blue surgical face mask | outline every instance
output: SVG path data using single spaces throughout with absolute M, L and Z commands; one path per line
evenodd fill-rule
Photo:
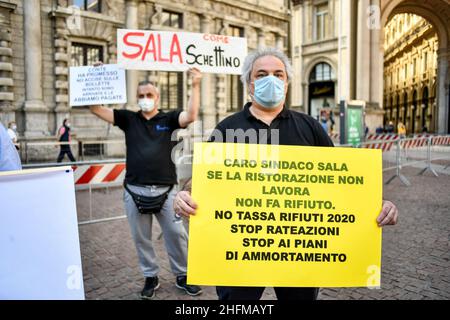
M 264 107 L 269 109 L 277 107 L 285 97 L 285 85 L 284 81 L 272 75 L 269 75 L 254 81 L 254 93 L 253 97 L 256 102 L 260 105 Z
M 154 109 L 155 105 L 155 100 L 153 99 L 145 98 L 141 98 L 143 99 L 139 99 L 138 104 L 142 111 L 145 112 L 150 112 Z

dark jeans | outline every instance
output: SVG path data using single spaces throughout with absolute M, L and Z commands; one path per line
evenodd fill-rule
M 218 296 L 219 300 L 259 300 L 261 297 L 266 287 L 231 287 L 217 286 L 216 289 Z M 287 287 L 274 287 L 275 292 L 278 300 L 297 300 L 312 301 L 317 299 L 319 288 L 309 288 Z
M 62 161 L 64 157 L 65 154 L 67 154 L 67 155 L 70 160 L 70 161 L 74 162 L 76 161 L 71 151 L 70 146 L 61 146 L 60 152 L 58 156 L 57 161 L 58 163 Z

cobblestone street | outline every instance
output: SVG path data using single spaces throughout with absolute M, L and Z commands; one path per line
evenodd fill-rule
M 401 170 L 413 185 L 404 187 L 397 178 L 391 184 L 383 186 L 384 198 L 393 201 L 399 208 L 399 224 L 394 227 L 386 227 L 383 232 L 382 283 L 381 289 L 353 288 L 328 288 L 320 290 L 319 299 L 450 299 L 450 176 L 447 171 L 440 170 L 437 178 L 428 173 L 418 177 L 419 168 L 406 168 Z M 138 299 L 138 295 L 143 285 L 143 278 L 138 266 L 137 257 L 126 218 L 112 221 L 79 226 L 86 299 Z M 187 299 L 217 299 L 214 287 L 204 287 L 204 293 L 197 297 L 191 297 L 175 287 L 175 279 L 171 272 L 164 246 L 163 240 L 158 238 L 155 242 L 160 261 L 161 271 L 159 275 L 161 286 L 156 293 L 155 299 L 166 300 Z M 92 219 L 124 215 L 121 187 L 107 190 L 93 190 Z M 89 192 L 80 190 L 77 194 L 77 202 L 79 221 L 89 219 Z M 263 299 L 276 299 L 272 289 L 266 289 Z M 159 224 L 154 223 L 155 236 L 160 235 Z M 384 180 L 388 179 L 395 171 L 385 172 Z M 449 162 L 443 161 L 439 163 L 445 166 Z
M 207 316 L 206 308 L 184 308 L 189 305 L 221 305 L 215 286 L 202 286 L 202 293 L 187 285 L 210 284 L 297 286 L 366 286 L 312 288 L 321 303 L 297 301 L 310 295 L 266 287 L 261 297 L 263 306 L 291 305 L 283 319 L 307 316 L 303 305 L 312 304 L 315 318 L 326 312 L 338 316 L 333 304 L 372 305 L 363 311 L 387 315 L 386 309 L 375 304 L 413 305 L 446 303 L 450 295 L 450 0 L 0 0 L 0 300 L 89 300 L 88 305 L 116 305 L 128 315 L 134 309 L 121 306 L 131 302 L 145 308 L 146 316 L 191 318 Z M 183 201 L 167 206 L 176 190 L 188 189 L 194 167 L 194 200 L 201 214 L 189 221 L 190 208 Z M 273 315 L 239 302 L 237 308 L 217 315 Z M 248 290 L 225 292 L 220 298 L 252 297 Z M 139 301 L 147 296 L 171 310 L 149 310 L 153 301 Z M 188 252 L 190 282 L 184 278 L 186 248 Z M 190 249 L 185 247 L 189 222 L 192 228 Z M 344 313 L 358 315 L 351 306 Z M 276 290 L 283 301 L 276 303 Z

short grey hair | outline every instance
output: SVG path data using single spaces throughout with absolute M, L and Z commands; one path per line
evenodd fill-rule
M 292 78 L 293 74 L 293 70 L 290 62 L 287 56 L 280 50 L 276 48 L 272 48 L 262 48 L 252 52 L 245 59 L 242 70 L 242 74 L 240 78 L 243 84 L 249 85 L 251 81 L 251 74 L 253 67 L 255 61 L 260 58 L 266 56 L 273 56 L 281 60 L 285 67 L 288 79 L 288 82 L 290 82 Z
M 155 86 L 154 83 L 150 82 L 152 81 L 147 80 L 143 80 L 138 83 L 138 87 L 141 86 L 150 85 Z

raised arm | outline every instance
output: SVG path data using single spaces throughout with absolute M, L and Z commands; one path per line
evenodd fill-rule
M 185 184 L 182 189 L 182 190 L 178 192 L 174 200 L 173 206 L 176 214 L 189 218 L 191 215 L 195 215 L 196 209 L 197 209 L 197 205 L 191 196 L 191 178 Z
M 93 105 L 95 106 L 90 106 L 90 111 L 98 117 L 105 121 L 106 121 L 109 123 L 114 124 L 114 115 L 113 110 L 104 106 L 98 105 Z
M 196 68 L 191 68 L 188 72 L 189 76 L 192 77 L 192 92 L 189 100 L 188 105 L 187 111 L 181 112 L 179 116 L 179 121 L 180 127 L 184 128 L 197 119 L 199 109 L 200 105 L 200 87 L 202 75 L 200 71 Z

